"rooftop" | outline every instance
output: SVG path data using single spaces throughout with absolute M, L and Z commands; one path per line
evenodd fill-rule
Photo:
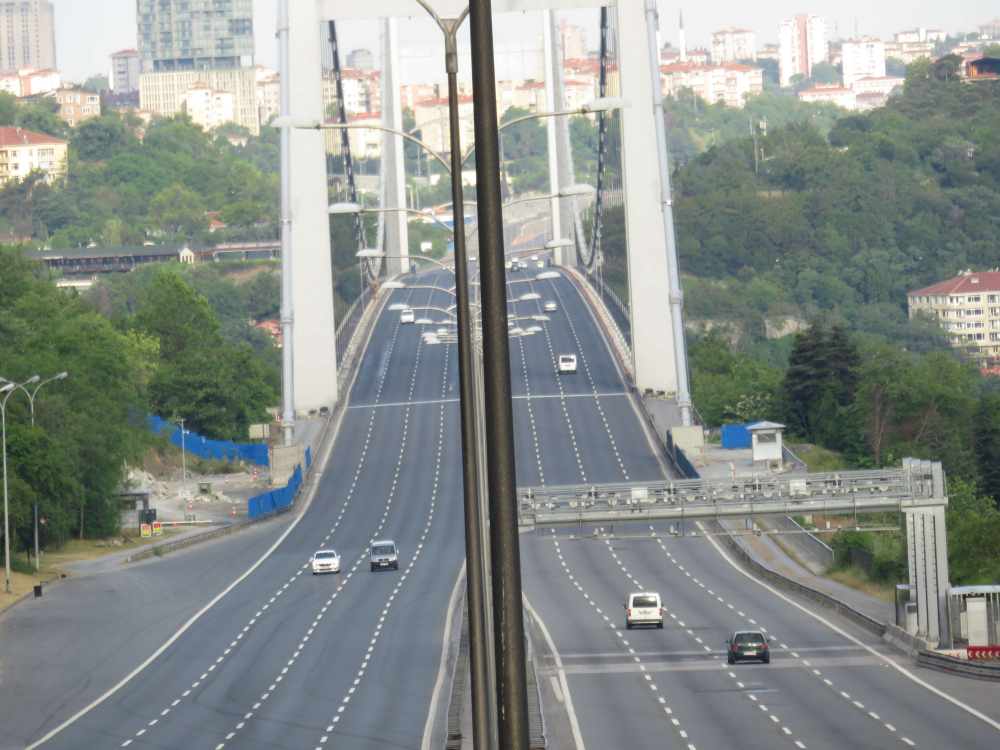
M 5 127 L 0 127 L 0 147 L 6 146 L 23 145 L 43 145 L 58 144 L 63 145 L 68 144 L 68 141 L 22 129 L 18 127 L 9 126 Z
M 993 292 L 1000 291 L 1000 272 L 986 272 L 982 273 L 964 273 L 959 276 L 907 294 L 911 295 L 937 295 L 960 294 L 989 291 Z

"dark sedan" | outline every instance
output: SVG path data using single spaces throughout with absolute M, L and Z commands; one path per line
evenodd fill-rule
M 760 631 L 737 631 L 732 638 L 725 641 L 729 646 L 727 659 L 729 664 L 733 664 L 737 662 L 753 660 L 768 664 L 770 660 L 770 651 L 767 644 L 771 639 L 765 638 Z

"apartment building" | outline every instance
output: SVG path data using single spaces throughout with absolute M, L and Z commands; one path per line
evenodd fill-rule
M 18 181 L 36 169 L 42 172 L 45 182 L 51 183 L 66 172 L 68 141 L 14 127 L 0 127 L 0 187 L 12 180 Z
M 227 122 L 235 122 L 235 95 L 230 91 L 218 89 L 200 83 L 191 86 L 181 97 L 181 112 L 190 117 L 195 124 L 201 125 L 204 130 L 209 131 Z
M 982 360 L 993 365 L 1000 360 L 1000 272 L 994 271 L 979 273 L 966 271 L 954 278 L 907 294 L 909 317 L 922 313 L 927 314 L 938 320 L 943 329 L 951 334 L 954 346 L 974 348 Z
M 852 41 L 844 41 L 842 47 L 843 85 L 850 87 L 856 80 L 867 77 L 879 78 L 886 76 L 885 59 L 885 46 L 883 42 L 866 36 L 860 40 Z
M 383 132 L 379 129 L 382 125 L 382 116 L 380 112 L 349 115 L 347 119 L 349 125 L 370 125 L 375 127 L 369 128 L 352 127 L 346 130 L 352 157 L 357 158 L 367 157 L 372 158 L 379 158 L 381 154 L 381 140 Z M 343 130 L 337 129 L 326 129 L 325 134 L 327 152 L 332 154 L 340 153 L 342 146 Z M 339 120 L 328 120 L 328 122 L 339 122 Z
M 566 19 L 560 19 L 560 30 L 563 53 L 563 59 L 586 59 L 588 54 L 587 39 L 586 31 L 583 27 L 572 25 L 568 25 Z
M 374 69 L 374 57 L 371 51 L 367 49 L 356 49 L 346 55 L 345 67 L 364 73 L 371 73 Z
M 72 127 L 78 125 L 84 121 L 101 115 L 101 101 L 100 96 L 91 90 L 78 87 L 67 87 L 56 91 L 55 98 L 60 107 L 59 115 L 62 120 Z
M 828 25 L 825 19 L 801 13 L 794 18 L 778 23 L 779 74 L 780 86 L 787 87 L 792 76 L 800 74 L 807 78 L 811 76 L 812 69 L 814 65 L 827 60 L 829 52 Z
M 162 116 L 173 116 L 182 112 L 182 99 L 191 87 L 201 85 L 217 90 L 227 91 L 233 94 L 233 121 L 246 127 L 256 136 L 260 131 L 260 122 L 255 69 L 249 67 L 223 70 L 191 70 L 145 74 L 141 75 L 140 108 Z
M 855 90 L 859 96 L 865 94 L 882 94 L 889 95 L 895 88 L 904 86 L 905 80 L 902 76 L 892 76 L 870 77 L 866 76 L 855 80 L 851 83 L 849 87 Z
M 745 105 L 746 95 L 763 93 L 762 69 L 736 63 L 708 66 L 688 62 L 661 65 L 661 83 L 663 95 L 676 97 L 681 89 L 687 88 L 710 104 L 722 101 L 727 107 L 741 108 Z
M 260 120 L 254 64 L 253 0 L 216 0 L 197 2 L 189 0 L 136 0 L 136 18 L 141 71 L 140 80 L 140 108 L 171 117 L 181 111 L 183 95 L 196 84 L 233 93 L 233 120 L 258 135 Z
M 920 58 L 925 57 L 929 58 L 933 56 L 937 45 L 933 41 L 915 42 L 894 42 L 884 42 L 884 53 L 886 58 L 891 57 L 901 60 L 907 64 L 911 63 Z
M 138 92 L 140 88 L 140 80 L 141 68 L 138 50 L 130 49 L 120 51 L 111 55 L 111 87 L 113 92 L 118 95 Z
M 34 96 L 57 90 L 61 87 L 61 76 L 58 70 L 37 70 L 29 65 L 17 70 L 16 72 L 0 75 L 0 90 L 5 91 L 19 98 Z
M 894 34 L 894 41 L 898 43 L 929 42 L 942 42 L 946 40 L 947 36 L 946 32 L 942 30 L 928 29 L 921 27 L 916 29 L 900 32 Z
M 18 2 L 8 1 L 0 4 L 0 74 L 16 73 L 19 68 L 29 66 L 39 70 L 57 68 L 56 55 L 54 13 L 54 5 L 47 0 L 18 0 Z
M 853 110 L 858 106 L 857 99 L 858 93 L 854 89 L 842 86 L 838 83 L 826 84 L 817 83 L 814 87 L 799 92 L 798 97 L 801 101 L 808 102 L 833 103 L 838 106 Z
M 269 122 L 271 118 L 280 114 L 280 78 L 277 73 L 269 77 L 257 80 L 257 99 L 261 126 Z
M 751 59 L 756 59 L 757 54 L 756 50 L 755 33 L 752 31 L 732 27 L 711 34 L 711 59 L 714 64 L 719 64 Z
M 413 108 L 416 125 L 421 131 L 421 141 L 439 154 L 445 155 L 450 153 L 449 99 L 445 98 L 434 98 L 418 102 Z M 463 155 L 474 142 L 473 97 L 468 95 L 458 95 L 458 103 L 460 130 L 460 148 Z

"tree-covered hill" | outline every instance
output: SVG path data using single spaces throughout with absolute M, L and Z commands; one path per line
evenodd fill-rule
M 682 271 L 696 278 L 686 280 L 688 317 L 729 319 L 748 341 L 760 340 L 764 317 L 787 314 L 809 319 L 815 317 L 892 342 L 910 341 L 931 346 L 936 332 L 906 320 L 906 292 L 953 276 L 967 267 L 977 270 L 1000 266 L 1000 99 L 1000 83 L 961 83 L 940 63 L 910 66 L 905 94 L 891 99 L 887 108 L 838 118 L 826 138 L 807 124 L 792 124 L 759 140 L 763 159 L 756 171 L 752 138 L 730 141 L 691 160 L 676 175 L 676 212 Z
M 121 115 L 109 110 L 70 129 L 41 104 L 10 110 L 5 92 L 0 94 L 0 125 L 15 124 L 67 138 L 70 143 L 68 169 L 65 178 L 50 186 L 33 175 L 0 189 L 0 226 L 54 248 L 93 244 L 112 246 L 170 241 L 180 238 L 207 241 L 272 239 L 277 237 L 278 181 L 274 168 L 276 148 L 272 131 L 253 139 L 244 147 L 231 146 L 225 138 L 213 136 L 183 116 L 155 119 L 147 126 L 132 114 Z M 209 211 L 218 212 L 231 228 L 206 238 Z M 146 132 L 141 140 L 133 133 L 144 126 Z

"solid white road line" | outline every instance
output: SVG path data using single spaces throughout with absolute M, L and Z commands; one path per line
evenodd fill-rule
M 741 574 L 768 591 L 806 614 L 840 635 L 861 647 L 874 656 L 887 662 L 901 674 L 919 685 L 988 724 L 994 728 L 1000 731 L 1000 723 L 994 720 L 970 706 L 922 680 L 892 659 L 880 653 L 871 647 L 846 632 L 829 621 L 784 595 L 771 586 L 759 580 L 741 567 L 728 556 L 711 536 L 704 536 L 725 561 Z M 703 530 L 703 525 L 699 521 L 698 526 Z
M 437 714 L 437 708 L 445 676 L 449 651 L 451 628 L 454 613 L 460 599 L 461 584 L 464 580 L 466 568 L 464 561 L 452 592 L 445 626 L 441 658 L 437 680 L 432 694 L 430 706 L 421 746 L 422 750 L 430 750 L 434 725 Z
M 139 674 L 171 646 L 207 612 L 268 559 L 296 527 L 305 515 L 315 496 L 319 486 L 319 482 L 314 482 L 300 512 L 288 528 L 256 562 L 186 622 L 163 644 L 134 670 L 109 690 L 37 741 L 28 746 L 25 750 L 34 750 L 109 698 Z M 333 435 L 317 468 L 325 469 L 337 440 L 343 419 L 342 411 Z
M 522 594 L 524 606 L 532 618 L 537 622 L 552 653 L 558 673 L 570 725 L 576 747 L 576 750 L 585 750 L 584 744 L 575 712 L 560 655 L 543 621 L 531 606 L 526 596 Z

